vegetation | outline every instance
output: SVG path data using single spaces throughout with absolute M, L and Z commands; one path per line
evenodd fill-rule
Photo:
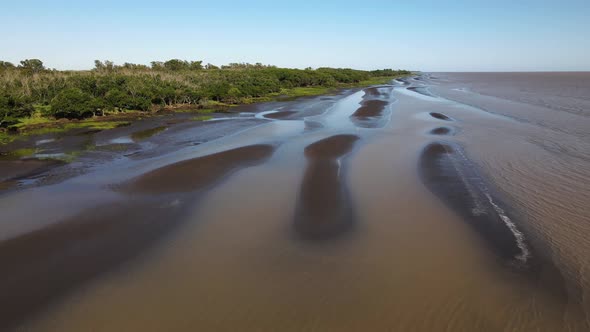
M 291 97 L 310 96 L 325 94 L 329 93 L 331 89 L 330 87 L 318 86 L 313 86 L 309 87 L 296 87 L 288 89 L 282 89 L 279 94 Z
M 13 160 L 11 159 L 17 160 L 23 157 L 29 156 L 37 152 L 37 150 L 32 148 L 23 148 L 15 150 L 9 152 L 3 156 L 2 156 L 4 160 L 8 159 L 9 160 Z
M 204 115 L 200 116 L 196 116 L 192 118 L 191 119 L 191 120 L 196 121 L 205 121 L 210 120 L 214 117 L 207 115 Z
M 61 122 L 55 122 L 47 121 L 47 125 L 42 125 L 38 126 L 32 125 L 20 127 L 20 133 L 26 135 L 41 135 L 53 133 L 59 133 L 75 129 L 106 130 L 129 125 L 131 123 L 127 121 L 99 121 L 92 119 L 86 119 L 81 121 Z
M 150 66 L 128 63 L 117 65 L 110 61 L 95 61 L 94 69 L 87 71 L 60 71 L 46 68 L 40 59 L 26 59 L 18 65 L 0 60 L 0 141 L 7 142 L 6 130 L 21 131 L 27 124 L 65 118 L 80 120 L 129 111 L 153 112 L 165 109 L 209 109 L 217 106 L 252 102 L 279 95 L 296 96 L 326 93 L 332 88 L 348 85 L 357 85 L 410 74 L 410 72 L 387 69 L 371 71 L 325 68 L 299 70 L 256 64 L 235 63 L 219 67 L 209 64 L 203 65 L 201 61 L 187 61 L 176 59 L 163 62 L 153 61 Z

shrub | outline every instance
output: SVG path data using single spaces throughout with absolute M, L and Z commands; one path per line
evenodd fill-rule
M 89 94 L 77 88 L 68 88 L 59 93 L 51 102 L 51 112 L 56 118 L 79 119 L 86 118 L 92 116 L 99 106 L 96 100 Z
M 18 98 L 14 96 L 10 95 L 0 95 L 0 127 L 6 127 L 19 123 L 18 118 L 30 116 L 34 110 L 32 105 L 22 98 Z

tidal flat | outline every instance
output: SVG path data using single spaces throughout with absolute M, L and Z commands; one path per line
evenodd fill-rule
M 590 327 L 590 167 L 588 130 L 590 123 L 590 73 L 423 73 L 366 88 L 344 89 L 332 94 L 243 105 L 201 121 L 190 121 L 191 113 L 147 119 L 109 130 L 38 139 L 37 148 L 64 154 L 86 145 L 85 152 L 72 162 L 12 157 L 0 176 L 0 267 L 0 329 L 35 331 L 310 331 L 588 331 Z

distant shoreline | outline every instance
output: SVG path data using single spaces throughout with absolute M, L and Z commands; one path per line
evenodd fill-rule
M 111 123 L 118 120 L 127 121 L 169 111 L 191 111 L 204 114 L 226 110 L 233 106 L 273 100 L 325 94 L 339 88 L 361 87 L 388 82 L 399 77 L 409 75 L 409 71 L 388 69 L 369 71 L 336 68 L 300 69 L 291 69 L 259 64 L 236 63 L 219 67 L 209 64 L 203 65 L 201 61 L 187 61 L 175 59 L 164 62 L 155 61 L 149 66 L 127 63 L 118 66 L 109 61 L 95 61 L 95 69 L 88 71 L 60 71 L 45 68 L 42 61 L 37 59 L 26 59 L 19 66 L 0 60 L 0 147 L 23 135 L 32 135 L 49 131 L 60 132 L 82 127 L 104 130 L 121 125 Z M 83 121 L 92 121 L 90 126 Z

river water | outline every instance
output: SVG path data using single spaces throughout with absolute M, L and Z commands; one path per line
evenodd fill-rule
M 590 330 L 590 73 L 429 73 L 373 88 L 346 91 L 336 95 L 254 107 L 253 122 L 202 144 L 149 154 L 144 158 L 119 158 L 93 167 L 89 172 L 56 184 L 14 191 L 0 196 L 3 219 L 0 247 L 0 262 L 3 266 L 2 288 L 3 326 L 33 331 L 581 331 Z M 170 144 L 173 133 L 163 132 L 155 143 Z M 197 139 L 198 134 L 188 131 L 182 139 Z M 243 121 L 244 116 L 211 123 Z

